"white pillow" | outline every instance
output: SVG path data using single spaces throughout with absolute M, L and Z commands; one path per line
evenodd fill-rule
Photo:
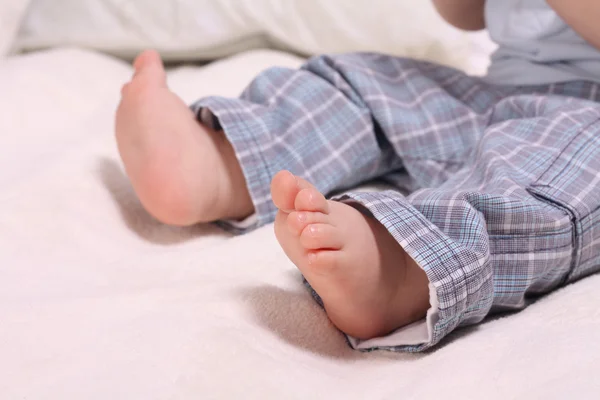
M 33 0 L 19 35 L 17 45 L 20 50 L 32 50 L 61 45 L 73 45 L 96 49 L 131 60 L 143 48 L 156 48 L 166 60 L 177 61 L 212 59 L 255 47 L 269 47 L 293 51 L 306 55 L 329 52 L 374 51 L 426 59 L 465 68 L 469 53 L 469 42 L 466 35 L 449 26 L 438 16 L 429 0 L 139 0 Z
M 0 57 L 4 56 L 11 50 L 14 38 L 20 25 L 21 20 L 25 13 L 29 0 L 0 0 Z

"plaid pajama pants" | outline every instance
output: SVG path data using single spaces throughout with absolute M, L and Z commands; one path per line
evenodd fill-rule
M 270 179 L 283 168 L 309 180 L 324 193 L 345 189 L 375 178 L 384 180 L 400 189 L 380 192 L 351 192 L 344 196 L 366 207 L 391 233 L 410 256 L 424 269 L 437 296 L 438 314 L 429 341 L 418 345 L 386 347 L 392 350 L 418 351 L 431 347 L 457 327 L 478 323 L 492 311 L 523 309 L 529 296 L 540 295 L 600 270 L 600 104 L 600 85 L 588 82 L 573 82 L 531 87 L 510 87 L 493 85 L 450 68 L 418 61 L 373 54 L 353 54 L 315 57 L 298 70 L 272 68 L 259 75 L 238 99 L 204 98 L 191 106 L 201 120 L 223 129 L 238 155 L 257 213 L 251 229 L 273 221 L 276 210 L 269 197 Z

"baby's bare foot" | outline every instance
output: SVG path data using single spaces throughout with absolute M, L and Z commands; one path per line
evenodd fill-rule
M 273 201 L 279 209 L 275 223 L 275 231 L 277 238 L 285 252 L 298 268 L 322 299 L 329 318 L 342 331 L 357 338 L 366 339 L 387 334 L 400 327 L 424 318 L 429 307 L 428 279 L 425 273 L 404 251 L 385 228 L 376 220 L 364 215 L 356 209 L 344 203 L 329 201 L 310 184 L 284 170 L 274 177 L 271 188 Z
M 131 81 L 123 87 L 121 100 L 116 117 L 116 136 L 120 154 L 135 190 L 145 208 L 158 219 L 166 223 L 177 225 L 189 225 L 200 222 L 207 222 L 223 218 L 242 218 L 252 213 L 253 207 L 242 172 L 231 145 L 223 135 L 199 124 L 192 112 L 183 101 L 168 89 L 164 69 L 158 53 L 146 50 L 134 62 L 135 73 Z

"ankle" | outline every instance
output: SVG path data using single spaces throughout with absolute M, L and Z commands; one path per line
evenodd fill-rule
M 216 196 L 217 200 L 215 206 L 218 210 L 219 219 L 233 219 L 240 220 L 249 216 L 254 212 L 254 206 L 249 192 L 244 174 L 232 144 L 230 143 L 222 132 L 216 132 L 209 128 L 204 127 L 213 137 L 222 161 L 222 177 L 218 181 L 217 194 Z
M 429 297 L 429 280 L 423 269 L 402 249 L 404 264 L 404 272 L 402 280 L 398 286 L 398 290 L 394 300 L 399 313 L 399 317 L 402 321 L 401 326 L 412 323 L 424 318 L 430 306 Z

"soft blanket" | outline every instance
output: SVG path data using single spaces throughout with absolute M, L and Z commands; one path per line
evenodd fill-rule
M 247 235 L 233 238 L 214 227 L 173 228 L 159 224 L 146 214 L 134 195 L 120 164 L 113 136 L 113 120 L 121 83 L 128 79 L 132 69 L 118 60 L 79 50 L 61 49 L 0 60 L 0 399 L 294 399 L 321 398 L 344 399 L 597 398 L 600 388 L 597 377 L 600 360 L 600 276 L 594 276 L 544 297 L 521 313 L 497 317 L 476 327 L 457 332 L 433 351 L 424 354 L 362 353 L 352 351 L 302 286 L 300 275 L 280 250 L 269 226 Z M 270 65 L 297 66 L 301 60 L 282 53 L 260 51 L 241 55 L 203 67 L 184 67 L 169 71 L 169 83 L 187 102 L 208 94 L 236 95 L 254 74 Z

